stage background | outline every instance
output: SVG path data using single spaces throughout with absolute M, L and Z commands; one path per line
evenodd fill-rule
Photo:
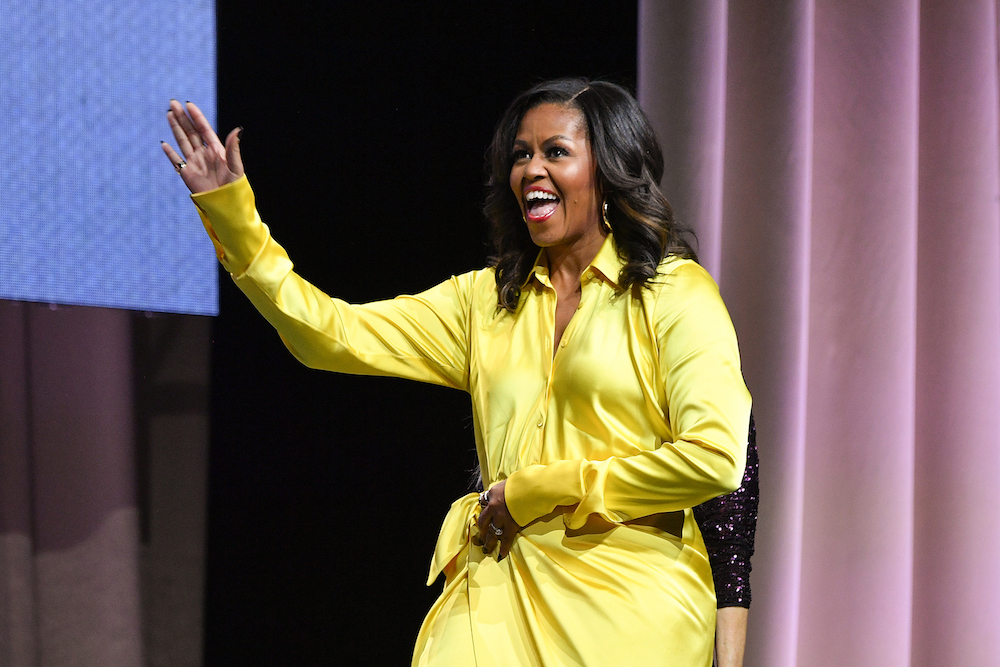
M 761 501 L 747 659 L 752 667 L 1000 664 L 1000 572 L 995 555 L 1000 547 L 1000 446 L 1000 142 L 998 138 L 997 3 L 993 0 L 778 0 L 766 2 L 655 2 L 640 2 L 639 96 L 670 155 L 663 187 L 676 206 L 699 230 L 703 262 L 717 279 L 739 334 L 744 374 L 754 398 L 760 451 Z
M 484 152 L 500 114 L 515 95 L 541 79 L 564 75 L 604 76 L 635 86 L 636 6 L 632 3 L 431 3 L 346 11 L 339 2 L 245 10 L 241 3 L 219 2 L 219 115 L 221 128 L 243 125 L 242 152 L 262 215 L 295 262 L 297 271 L 326 291 L 353 302 L 380 299 L 421 290 L 485 263 Z M 452 501 L 467 492 L 475 455 L 469 398 L 463 393 L 394 379 L 349 377 L 311 371 L 299 365 L 227 277 L 221 288 L 221 314 L 214 327 L 206 630 L 206 664 L 407 664 L 420 623 L 442 585 L 424 586 L 437 531 Z
M 699 233 L 704 264 L 717 276 L 735 322 L 758 423 L 762 498 L 747 665 L 996 665 L 999 652 L 1000 446 L 1000 152 L 996 0 L 784 0 L 757 4 L 693 1 L 621 4 L 575 2 L 346 10 L 322 4 L 252 11 L 229 1 L 218 4 L 220 126 L 244 125 L 243 152 L 263 215 L 307 278 L 349 300 L 374 299 L 418 289 L 483 263 L 482 152 L 498 114 L 515 93 L 542 77 L 578 73 L 634 81 L 664 144 L 668 167 L 663 189 Z M 467 397 L 402 381 L 332 376 L 300 367 L 224 276 L 219 317 L 134 315 L 120 310 L 0 303 L 0 665 L 405 664 L 421 618 L 438 591 L 422 584 L 438 525 L 451 501 L 465 491 L 473 461 Z
M 64 2 L 5 2 L 0 20 L 0 97 L 6 101 L 0 108 L 3 141 L 0 147 L 0 180 L 5 186 L 0 202 L 0 299 L 209 315 L 218 313 L 215 254 L 191 221 L 190 207 L 178 195 L 177 184 L 148 147 L 167 137 L 161 124 L 165 97 L 202 99 L 207 117 L 215 121 L 216 45 L 215 4 L 210 0 L 119 0 L 96 3 Z

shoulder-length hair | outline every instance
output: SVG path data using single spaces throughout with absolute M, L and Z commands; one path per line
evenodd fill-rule
M 509 185 L 509 177 L 514 159 L 513 146 L 521 121 L 528 111 L 543 104 L 551 103 L 578 109 L 583 115 L 596 170 L 596 182 L 606 207 L 606 219 L 611 228 L 623 267 L 618 278 L 623 288 L 643 287 L 654 277 L 663 258 L 670 255 L 696 259 L 695 253 L 683 236 L 689 232 L 676 226 L 671 207 L 658 187 L 663 173 L 663 156 L 651 125 L 633 96 L 622 87 L 612 83 L 581 78 L 564 78 L 540 83 L 516 97 L 499 122 L 486 155 L 487 193 L 484 212 L 490 226 L 491 255 L 488 262 L 495 270 L 499 306 L 511 311 L 516 310 L 523 284 L 531 269 L 538 250 L 531 240 L 517 200 Z

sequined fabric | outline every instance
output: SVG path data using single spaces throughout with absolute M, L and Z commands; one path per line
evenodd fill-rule
M 719 608 L 735 606 L 749 608 L 751 600 L 750 574 L 759 502 L 758 457 L 754 419 L 751 414 L 748 437 L 747 462 L 742 484 L 736 491 L 703 503 L 692 510 L 702 533 L 711 564 Z

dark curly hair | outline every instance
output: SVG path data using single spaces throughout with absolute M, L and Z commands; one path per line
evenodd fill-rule
M 577 109 L 583 114 L 596 170 L 596 182 L 607 206 L 607 215 L 623 265 L 618 282 L 627 289 L 644 286 L 655 276 L 661 260 L 668 255 L 696 259 L 696 254 L 684 237 L 691 232 L 678 228 L 669 204 L 658 187 L 663 173 L 663 156 L 653 130 L 634 97 L 625 89 L 613 83 L 582 78 L 563 78 L 540 83 L 515 98 L 499 122 L 486 155 L 487 191 L 484 213 L 489 222 L 491 250 L 489 265 L 495 267 L 499 306 L 513 312 L 518 304 L 522 285 L 533 265 L 538 249 L 531 240 L 517 200 L 509 185 L 509 178 L 514 159 L 513 145 L 522 120 L 528 111 L 543 104 L 551 103 Z

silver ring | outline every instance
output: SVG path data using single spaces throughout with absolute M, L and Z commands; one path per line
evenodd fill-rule
M 175 163 L 175 170 L 179 173 L 183 168 L 187 166 L 187 163 L 183 160 L 179 161 L 181 162 Z
M 501 537 L 503 534 L 503 529 L 496 526 L 491 521 L 490 526 L 490 528 L 497 537 Z
M 480 494 L 478 499 L 479 505 L 483 508 L 487 507 L 489 503 L 489 490 L 485 490 Z

